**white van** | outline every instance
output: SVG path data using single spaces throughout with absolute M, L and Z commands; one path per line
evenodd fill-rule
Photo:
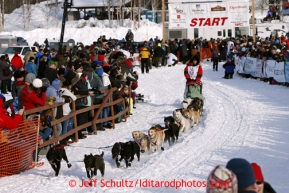
M 14 55 L 15 51 L 17 51 L 19 56 L 23 59 L 25 55 L 28 51 L 32 51 L 33 49 L 37 51 L 37 48 L 34 46 L 10 46 L 1 54 L 8 54 L 10 61 Z

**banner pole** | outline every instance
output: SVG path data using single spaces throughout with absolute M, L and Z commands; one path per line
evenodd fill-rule
M 255 15 L 254 4 L 254 0 L 252 0 L 252 20 L 253 34 L 253 43 L 256 43 L 256 36 L 255 21 Z

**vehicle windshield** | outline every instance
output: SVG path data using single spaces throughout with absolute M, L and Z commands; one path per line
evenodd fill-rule
M 9 47 L 2 53 L 5 54 L 14 54 L 16 50 L 17 51 L 19 52 L 17 53 L 21 53 L 22 47 Z

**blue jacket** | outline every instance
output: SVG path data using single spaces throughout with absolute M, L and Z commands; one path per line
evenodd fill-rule
M 36 76 L 34 77 L 37 77 L 36 65 L 34 63 L 30 62 L 28 62 L 25 66 L 26 70 L 30 73 L 32 73 Z
M 224 70 L 225 68 L 225 73 L 234 73 L 235 65 L 233 61 L 229 63 L 227 61 L 223 66 Z

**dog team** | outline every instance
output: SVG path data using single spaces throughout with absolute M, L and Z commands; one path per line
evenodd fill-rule
M 116 142 L 113 146 L 111 150 L 112 155 L 112 159 L 115 160 L 116 165 L 119 169 L 122 159 L 123 161 L 124 158 L 126 167 L 130 167 L 135 155 L 137 156 L 138 161 L 140 161 L 140 153 L 145 153 L 146 149 L 148 152 L 148 154 L 156 152 L 160 150 L 164 151 L 164 143 L 168 142 L 170 146 L 174 144 L 178 139 L 179 132 L 183 132 L 187 133 L 194 124 L 199 125 L 201 116 L 203 115 L 203 102 L 201 99 L 197 98 L 192 99 L 188 98 L 181 103 L 183 108 L 174 110 L 173 116 L 164 117 L 164 127 L 159 124 L 154 125 L 149 129 L 147 134 L 143 133 L 139 131 L 133 131 L 132 134 L 133 140 L 126 142 Z M 55 172 L 55 176 L 58 176 L 61 165 L 61 160 L 64 159 L 67 163 L 68 168 L 72 167 L 71 166 L 65 152 L 64 145 L 59 144 L 49 149 L 49 150 L 46 156 L 51 166 Z M 84 155 L 84 162 L 88 178 L 91 179 L 92 177 L 97 175 L 97 170 L 100 170 L 102 178 L 104 176 L 105 170 L 105 165 L 103 157 L 104 153 L 103 151 L 100 155 Z

